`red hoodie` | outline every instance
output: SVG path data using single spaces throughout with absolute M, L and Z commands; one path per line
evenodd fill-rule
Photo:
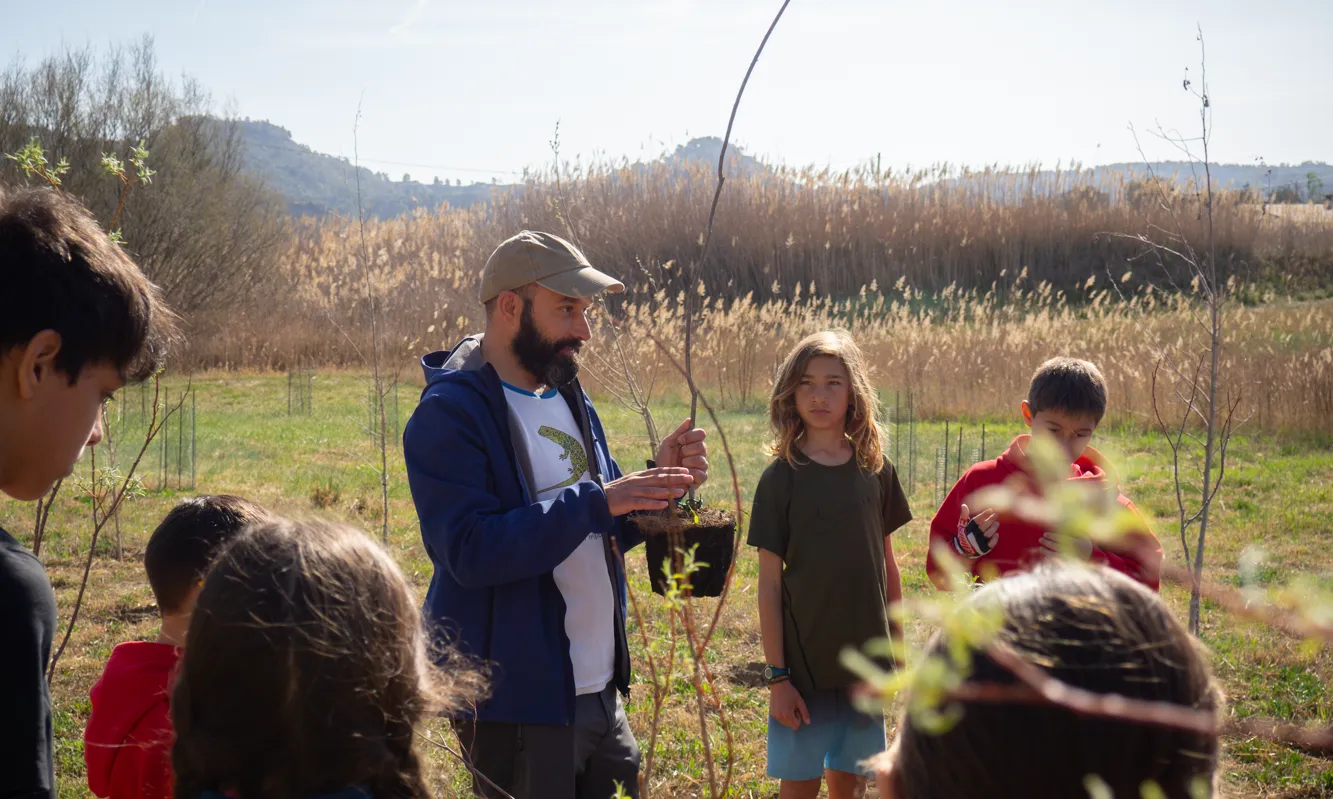
M 169 644 L 134 642 L 117 645 L 101 677 L 91 690 L 91 714 L 85 733 L 84 753 L 89 787 L 93 794 L 104 799 L 169 799 L 172 795 L 171 748 L 173 736 L 169 710 L 169 692 L 181 650 Z
M 1031 435 L 1020 435 L 997 460 L 978 463 L 967 470 L 948 494 L 932 521 L 930 528 L 930 552 L 927 559 L 927 572 L 937 586 L 943 575 L 935 562 L 933 550 L 937 541 L 947 546 L 957 532 L 962 504 L 966 503 L 974 516 L 983 509 L 967 499 L 980 489 L 1001 484 L 1017 475 L 1012 484 L 1030 493 L 1036 492 L 1025 450 Z M 1091 560 L 1122 572 L 1154 590 L 1158 590 L 1162 552 L 1159 542 L 1130 500 L 1119 491 L 1118 480 L 1103 456 L 1089 446 L 1080 458 L 1072 464 L 1070 479 L 1088 483 L 1106 491 L 1114 491 L 1118 502 L 1142 521 L 1142 530 L 1128 534 L 1125 547 L 1110 548 L 1094 547 Z M 1047 556 L 1039 541 L 1047 529 L 1003 512 L 999 517 L 998 539 L 992 551 L 971 561 L 972 573 L 981 580 L 985 571 L 997 570 L 1000 575 L 1028 569 Z

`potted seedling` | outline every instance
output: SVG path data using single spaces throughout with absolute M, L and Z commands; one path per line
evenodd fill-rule
M 653 454 L 660 446 L 649 403 L 657 372 L 645 390 L 636 375 L 638 349 L 633 342 L 649 339 L 654 346 L 654 367 L 664 360 L 686 379 L 691 397 L 690 421 L 698 421 L 698 406 L 702 403 L 715 427 L 724 458 L 730 467 L 735 513 L 706 505 L 695 491 L 660 512 L 635 514 L 627 521 L 645 536 L 651 587 L 663 600 L 667 630 L 662 635 L 650 637 L 645 615 L 630 582 L 626 591 L 643 647 L 640 654 L 648 672 L 652 707 L 640 781 L 641 795 L 648 799 L 654 788 L 653 775 L 663 709 L 672 692 L 678 664 L 693 689 L 709 799 L 729 796 L 735 759 L 735 743 L 722 688 L 709 667 L 707 655 L 725 607 L 737 541 L 736 536 L 741 494 L 726 434 L 706 397 L 701 396 L 692 375 L 692 350 L 700 271 L 705 266 L 724 178 L 725 157 L 739 102 L 760 54 L 791 0 L 783 0 L 747 71 L 731 113 L 718 162 L 718 179 L 699 259 L 686 272 L 684 366 L 654 334 L 628 338 L 635 357 L 631 356 L 613 320 L 609 323 L 618 368 L 601 368 L 602 378 L 617 374 L 623 381 L 602 379 L 603 385 L 644 422 Z M 691 597 L 719 596 L 707 624 L 697 622 Z M 557 178 L 558 212 L 577 244 L 577 235 L 563 211 L 565 206 Z M 715 755 L 712 724 L 723 733 L 724 745 Z M 680 646 L 687 650 L 688 662 L 676 657 Z M 561 169 L 556 151 L 556 175 Z
M 675 586 L 684 596 L 717 597 L 723 593 L 735 550 L 736 520 L 734 513 L 709 506 L 693 491 L 663 511 L 635 513 L 627 520 L 646 540 L 646 554 L 652 590 L 660 596 L 668 596 Z M 649 404 L 663 353 L 655 351 L 650 371 L 654 378 L 645 383 L 641 378 L 640 352 L 631 342 L 636 338 L 631 330 L 628 336 L 612 321 L 609 326 L 614 357 L 599 357 L 599 382 L 643 422 L 651 454 L 657 452 L 661 439 Z M 686 555 L 693 552 L 693 566 L 686 570 Z M 650 284 L 655 284 L 657 276 L 643 269 Z M 672 268 L 669 263 L 659 268 L 664 272 Z M 650 459 L 646 466 L 653 469 L 655 462 Z
M 635 515 L 630 521 L 646 539 L 646 552 L 652 589 L 659 595 L 666 595 L 673 579 L 686 581 L 681 590 L 686 596 L 717 597 L 723 595 L 734 556 L 738 520 L 732 511 L 707 505 L 693 487 L 690 492 L 664 511 Z M 730 123 L 719 155 L 718 180 L 699 259 L 686 270 L 684 316 L 684 371 L 691 398 L 690 420 L 697 420 L 699 393 L 693 377 L 693 338 L 699 301 L 696 289 L 709 252 L 715 216 L 723 185 L 725 159 L 731 128 Z M 687 575 L 685 567 L 686 558 L 692 559 L 694 566 Z
M 687 496 L 662 512 L 637 515 L 630 520 L 646 538 L 646 550 L 653 591 L 664 596 L 671 580 L 681 574 L 687 559 L 697 564 L 688 577 L 689 584 L 683 592 L 688 596 L 722 596 L 735 552 L 737 517 L 728 510 L 707 506 L 693 489 Z M 684 292 L 684 371 L 691 398 L 691 420 L 697 419 L 699 393 L 693 377 L 693 339 L 699 302 L 697 289 L 702 272 L 707 263 L 717 209 L 725 181 L 725 159 L 737 110 L 749 78 L 768 39 L 790 0 L 785 0 L 760 44 L 741 84 L 722 142 L 718 163 L 717 182 L 699 258 L 685 271 Z
M 658 595 L 667 595 L 672 577 L 685 574 L 685 557 L 692 552 L 696 566 L 687 577 L 688 584 L 681 587 L 687 595 L 698 597 L 719 597 L 722 593 L 732 564 L 737 527 L 735 514 L 725 509 L 709 506 L 693 492 L 662 512 L 638 514 L 629 520 L 646 538 L 646 552 L 652 589 Z

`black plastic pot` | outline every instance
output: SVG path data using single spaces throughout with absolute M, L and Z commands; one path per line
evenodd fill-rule
M 646 552 L 652 589 L 657 595 L 665 595 L 670 580 L 663 568 L 667 558 L 671 557 L 671 571 L 675 573 L 683 572 L 683 551 L 688 552 L 697 545 L 694 562 L 701 564 L 690 576 L 689 594 L 696 597 L 721 597 L 732 562 L 735 544 L 736 526 L 734 522 L 716 525 L 685 526 L 679 533 L 654 533 L 646 536 Z

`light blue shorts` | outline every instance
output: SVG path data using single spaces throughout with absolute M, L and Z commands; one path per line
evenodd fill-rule
M 884 721 L 882 715 L 870 716 L 857 711 L 844 691 L 830 691 L 803 697 L 810 714 L 811 723 L 793 731 L 770 716 L 767 736 L 768 776 L 775 779 L 799 781 L 820 779 L 826 769 L 855 774 L 870 774 L 861 763 L 887 749 Z

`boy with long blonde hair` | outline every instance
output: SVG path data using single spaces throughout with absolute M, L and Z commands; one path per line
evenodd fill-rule
M 768 775 L 781 780 L 780 799 L 813 799 L 826 779 L 830 799 L 863 796 L 867 777 L 860 763 L 885 748 L 884 721 L 857 712 L 847 694 L 857 679 L 839 663 L 842 649 L 889 635 L 899 639 L 902 632 L 890 623 L 889 606 L 901 600 L 900 578 L 890 535 L 911 520 L 911 512 L 892 463 L 885 457 L 876 398 L 861 351 L 846 333 L 829 331 L 808 336 L 785 358 L 769 404 L 774 459 L 757 486 L 747 542 L 759 549 L 760 573 L 758 601 L 769 691 Z

